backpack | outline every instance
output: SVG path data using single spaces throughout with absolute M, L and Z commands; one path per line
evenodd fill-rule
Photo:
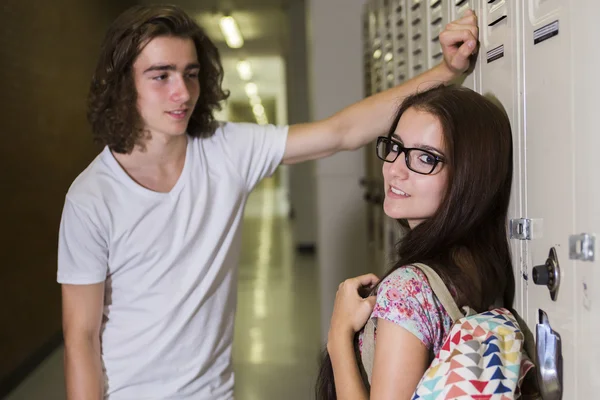
M 451 318 L 454 323 L 441 349 L 425 372 L 413 395 L 412 400 L 480 399 L 485 400 L 505 400 L 521 398 L 520 388 L 523 379 L 534 366 L 527 354 L 525 347 L 530 348 L 533 337 L 524 324 L 517 322 L 517 318 L 508 309 L 498 308 L 478 314 L 468 307 L 463 307 L 464 313 L 459 309 L 441 278 L 433 269 L 423 264 L 413 264 L 426 275 L 433 291 Z M 363 368 L 369 383 L 371 382 L 375 342 L 374 337 L 375 324 L 370 318 L 365 327 L 361 359 Z M 535 394 L 526 398 L 539 399 L 539 395 Z M 525 331 L 521 330 L 520 325 L 524 325 Z

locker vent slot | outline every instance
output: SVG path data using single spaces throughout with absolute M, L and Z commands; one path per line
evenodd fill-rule
M 430 6 L 431 8 L 435 8 L 439 5 L 441 4 L 441 0 L 431 0 Z
M 443 19 L 441 16 L 435 19 L 435 20 L 431 22 L 431 25 L 435 25 L 440 24 L 443 20 Z
M 497 19 L 489 24 L 488 26 L 492 27 L 493 26 L 497 24 L 503 20 L 507 18 L 507 15 L 503 15 Z
M 459 7 L 460 6 L 467 2 L 467 0 L 456 0 L 455 6 Z

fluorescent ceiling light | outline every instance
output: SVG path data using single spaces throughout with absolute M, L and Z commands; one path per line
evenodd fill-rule
M 220 28 L 228 46 L 236 49 L 242 47 L 244 42 L 241 33 L 237 24 L 234 18 L 230 16 L 223 16 L 219 22 Z
M 237 70 L 241 80 L 247 81 L 251 80 L 253 75 L 251 65 L 249 61 L 244 60 L 237 62 Z
M 261 104 L 261 98 L 257 95 L 252 95 L 254 96 L 250 96 L 249 99 L 250 104 L 253 106 L 257 104 Z
M 252 82 L 250 82 L 245 85 L 245 91 L 248 97 L 251 98 L 254 96 L 256 96 L 258 92 L 258 89 L 256 84 Z
M 265 110 L 263 105 L 261 104 L 257 104 L 252 107 L 253 112 L 255 115 L 256 116 L 263 115 L 265 114 Z

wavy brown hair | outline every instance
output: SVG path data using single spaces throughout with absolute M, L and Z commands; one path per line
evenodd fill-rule
M 192 113 L 187 131 L 189 135 L 197 137 L 214 134 L 215 123 L 212 111 L 221 109 L 220 102 L 228 97 L 229 92 L 222 90 L 223 70 L 218 49 L 206 35 L 202 28 L 181 9 L 170 5 L 133 6 L 120 15 L 109 28 L 101 48 L 101 52 L 91 84 L 88 99 L 88 117 L 96 143 L 107 146 L 117 153 L 130 153 L 136 145 L 140 145 L 144 136 L 143 124 L 137 106 L 137 95 L 133 75 L 133 64 L 144 47 L 150 40 L 160 36 L 169 36 L 192 39 L 195 45 L 200 66 L 199 81 L 201 90 L 198 101 Z
M 512 183 L 512 137 L 509 119 L 502 109 L 489 99 L 469 89 L 453 86 L 441 86 L 407 97 L 400 107 L 388 135 L 392 135 L 405 111 L 411 108 L 429 113 L 437 118 L 442 128 L 446 150 L 446 167 L 448 171 L 448 182 L 444 196 L 435 214 L 412 229 L 407 229 L 406 233 L 397 246 L 397 261 L 385 276 L 404 266 L 416 263 L 425 263 L 434 269 L 446 283 L 456 290 L 456 301 L 459 306 L 469 306 L 479 312 L 485 311 L 497 303 L 511 309 L 514 300 L 515 290 L 515 281 L 507 236 L 506 224 Z M 336 400 L 333 372 L 329 356 L 325 353 L 316 387 L 316 397 L 320 400 Z M 403 227 L 408 228 L 406 221 L 399 221 Z

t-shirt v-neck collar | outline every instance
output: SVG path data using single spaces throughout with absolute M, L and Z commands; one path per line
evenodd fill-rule
M 117 175 L 118 179 L 130 188 L 135 191 L 146 196 L 163 197 L 168 197 L 176 195 L 180 192 L 185 183 L 187 175 L 189 172 L 189 165 L 191 162 L 191 156 L 192 138 L 187 136 L 186 154 L 183 168 L 177 181 L 170 191 L 166 192 L 162 192 L 154 191 L 143 186 L 130 177 L 124 169 L 118 162 L 107 145 L 102 152 L 102 158 L 108 165 L 113 172 Z

